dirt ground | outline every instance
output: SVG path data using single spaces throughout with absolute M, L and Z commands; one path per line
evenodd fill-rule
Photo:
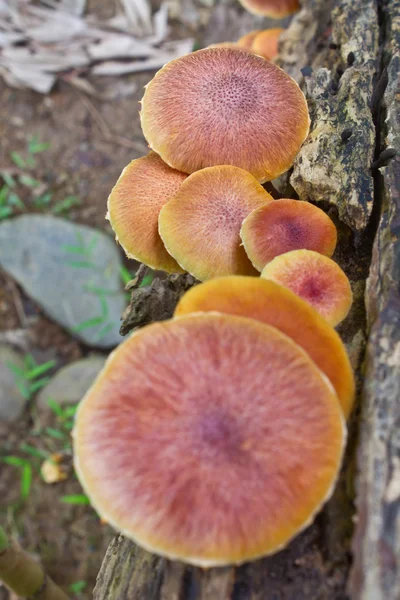
M 102 98 L 90 98 L 63 81 L 49 96 L 7 88 L 0 80 L 0 132 L 1 144 L 0 167 L 14 171 L 15 165 L 10 158 L 10 151 L 24 153 L 28 139 L 32 136 L 51 146 L 37 157 L 37 164 L 31 175 L 46 184 L 46 191 L 53 193 L 52 206 L 70 195 L 82 201 L 62 215 L 76 222 L 108 231 L 105 217 L 107 197 L 118 176 L 129 161 L 146 153 L 147 148 L 139 126 L 138 104 L 143 94 L 143 87 L 152 76 L 151 71 L 138 75 L 93 81 Z M 105 551 L 113 534 L 110 528 L 102 522 L 89 506 L 63 504 L 60 500 L 62 496 L 82 493 L 78 482 L 72 472 L 70 443 L 37 435 L 44 427 L 54 425 L 55 416 L 39 414 L 33 398 L 21 419 L 13 426 L 0 425 L 0 456 L 21 456 L 21 444 L 26 443 L 35 448 L 63 452 L 63 460 L 69 476 L 67 480 L 53 485 L 45 484 L 39 475 L 40 459 L 33 461 L 36 469 L 30 494 L 26 502 L 20 502 L 20 473 L 14 466 L 0 463 L 0 520 L 27 550 L 41 558 L 49 574 L 75 598 L 89 598 Z M 22 329 L 22 345 L 41 363 L 52 359 L 57 361 L 53 373 L 60 367 L 88 354 L 89 350 L 44 316 L 39 309 L 5 273 L 0 272 L 0 334 Z M 46 212 L 46 209 L 35 207 L 28 187 L 21 197 L 29 212 Z M 96 2 L 96 11 L 107 17 L 108 2 Z M 75 594 L 68 586 L 85 581 L 84 590 Z M 4 588 L 0 588 L 0 600 L 8 597 Z

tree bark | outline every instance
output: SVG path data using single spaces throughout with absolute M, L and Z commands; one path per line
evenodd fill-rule
M 143 551 L 132 542 L 119 535 L 110 545 L 101 568 L 94 593 L 95 600 L 307 600 L 398 600 L 400 596 L 400 343 L 400 197 L 400 159 L 392 150 L 400 150 L 398 75 L 400 71 L 400 0 L 309 0 L 292 21 L 282 40 L 278 64 L 302 85 L 308 99 L 312 123 L 310 135 L 297 158 L 293 171 L 273 183 L 282 194 L 294 196 L 320 204 L 337 223 L 340 242 L 334 257 L 350 278 L 355 300 L 351 313 L 339 330 L 347 346 L 357 376 L 358 401 L 349 425 L 349 442 L 340 480 L 333 497 L 313 524 L 284 550 L 275 555 L 238 568 L 211 569 L 207 571 L 168 561 Z M 225 39 L 234 40 L 247 31 L 264 26 L 260 19 L 241 14 L 239 6 L 230 0 L 220 1 L 205 36 L 206 43 L 220 41 L 222 33 L 212 40 L 210 36 L 213 31 L 223 31 Z M 158 310 L 152 311 L 167 287 L 176 291 L 160 318 L 168 317 L 185 286 L 195 282 L 166 279 L 163 291 L 147 291 L 147 313 L 157 320 Z M 124 318 L 125 331 L 144 323 L 138 312 L 134 291 L 131 306 Z

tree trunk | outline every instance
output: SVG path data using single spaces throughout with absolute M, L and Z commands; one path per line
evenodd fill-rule
M 292 172 L 273 183 L 282 194 L 319 203 L 338 224 L 339 242 L 335 257 L 351 280 L 355 300 L 351 314 L 339 328 L 357 373 L 358 401 L 349 425 L 349 441 L 341 477 L 333 497 L 313 524 L 284 550 L 275 555 L 238 568 L 201 570 L 151 555 L 121 536 L 115 538 L 108 550 L 99 574 L 94 594 L 95 600 L 343 600 L 349 597 L 355 600 L 398 600 L 400 596 L 400 370 L 400 197 L 400 159 L 392 150 L 400 148 L 398 77 L 400 70 L 400 0 L 309 0 L 294 18 L 281 43 L 279 64 L 302 85 L 308 99 L 312 123 L 310 136 L 298 156 Z M 205 37 L 205 43 L 224 39 L 234 40 L 247 31 L 264 25 L 259 19 L 242 14 L 238 4 L 228 0 L 218 3 Z M 192 281 L 167 278 L 158 291 L 153 286 L 147 289 L 148 314 L 155 320 L 171 316 L 175 302 Z M 124 321 L 125 331 L 146 321 L 137 311 L 134 297 L 139 291 L 133 291 L 133 301 Z M 161 310 L 151 309 L 158 303 L 168 287 L 168 301 Z

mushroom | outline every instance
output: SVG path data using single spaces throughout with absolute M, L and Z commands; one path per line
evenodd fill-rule
M 297 295 L 310 303 L 331 325 L 336 326 L 347 316 L 352 304 L 352 292 L 348 278 L 339 266 L 329 258 L 311 250 L 294 250 L 278 256 L 265 266 L 260 276 L 274 281 L 290 289 Z
M 300 8 L 299 0 L 239 0 L 243 7 L 251 13 L 253 14 L 276 19 L 280 19 L 290 15 L 298 11 Z
M 256 209 L 244 220 L 240 233 L 246 253 L 257 270 L 262 271 L 265 265 L 279 255 L 293 250 L 304 249 L 312 250 L 331 257 L 335 249 L 337 241 L 337 230 L 331 219 L 319 208 L 307 202 L 289 199 L 281 199 Z
M 279 38 L 284 29 L 280 28 L 274 28 L 262 31 L 255 36 L 252 43 L 250 50 L 256 54 L 261 56 L 271 61 L 278 53 L 278 44 Z
M 167 252 L 158 233 L 158 216 L 163 205 L 177 192 L 188 175 L 172 169 L 153 151 L 146 156 L 132 161 L 123 171 L 112 191 L 108 200 L 108 211 L 107 216 L 116 235 L 116 239 L 120 243 L 128 257 L 139 261 L 154 269 L 158 269 L 174 273 L 183 272 L 177 263 Z
M 274 179 L 291 167 L 297 154 L 309 131 L 309 118 L 306 100 L 297 83 L 277 66 L 262 58 L 241 49 L 225 48 L 211 48 L 200 50 L 171 61 L 160 70 L 147 86 L 142 100 L 141 121 L 143 133 L 150 147 L 160 155 L 165 162 L 174 168 L 189 174 L 206 167 L 218 165 L 235 165 L 248 171 L 257 179 L 262 182 Z
M 274 327 L 292 339 L 307 352 L 320 370 L 328 377 L 336 392 L 345 417 L 349 416 L 354 402 L 355 384 L 353 370 L 344 345 L 338 333 L 311 306 L 288 289 L 272 281 L 254 277 L 228 276 L 213 279 L 192 288 L 183 295 L 176 308 L 175 315 L 180 316 L 194 313 L 216 311 L 223 313 L 252 318 Z
M 226 42 L 217 42 L 206 47 L 208 48 L 231 48 L 238 49 L 238 45 L 234 42 L 224 41 Z
M 261 32 L 261 30 L 254 30 L 244 35 L 237 41 L 237 45 L 241 48 L 250 52 L 253 41 L 257 34 Z
M 107 522 L 146 549 L 166 557 L 205 567 L 241 563 L 278 551 L 310 523 L 331 494 L 339 471 L 345 442 L 345 423 L 333 388 L 306 353 L 289 338 L 277 330 L 254 320 L 226 315 L 202 314 L 149 325 L 133 335 L 113 352 L 104 369 L 79 406 L 74 432 L 75 469 L 95 509 Z
M 220 275 L 239 274 L 256 274 L 242 246 L 239 233 L 242 222 L 253 209 L 273 199 L 256 180 L 253 176 L 238 167 L 228 166 L 215 166 L 198 171 L 187 178 L 175 195 L 162 209 L 159 216 L 159 231 L 164 245 L 180 266 L 201 281 Z

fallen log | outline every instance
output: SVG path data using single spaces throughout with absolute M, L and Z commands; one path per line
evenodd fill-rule
M 118 535 L 111 544 L 104 559 L 94 592 L 94 600 L 301 600 L 309 599 L 334 600 L 399 600 L 400 592 L 400 437 L 398 428 L 400 420 L 400 155 L 400 139 L 398 75 L 400 71 L 400 0 L 309 0 L 293 19 L 281 42 L 279 64 L 302 85 L 308 99 L 312 124 L 309 137 L 296 160 L 293 171 L 274 183 L 280 192 L 317 203 L 329 213 L 339 228 L 339 244 L 334 257 L 351 280 L 355 300 L 352 312 L 340 328 L 357 375 L 358 399 L 349 427 L 349 442 L 340 480 L 333 497 L 313 524 L 284 550 L 273 556 L 236 568 L 202 570 L 151 555 L 123 537 Z M 133 291 L 131 305 L 124 316 L 123 327 L 124 332 L 153 320 L 169 318 L 182 292 L 195 282 L 185 276 L 175 277 Z M 211 32 L 224 32 L 225 39 L 236 39 L 248 30 L 260 27 L 261 20 L 243 14 L 237 2 L 226 0 L 219 3 L 205 36 L 206 44 L 219 39 L 210 39 Z

